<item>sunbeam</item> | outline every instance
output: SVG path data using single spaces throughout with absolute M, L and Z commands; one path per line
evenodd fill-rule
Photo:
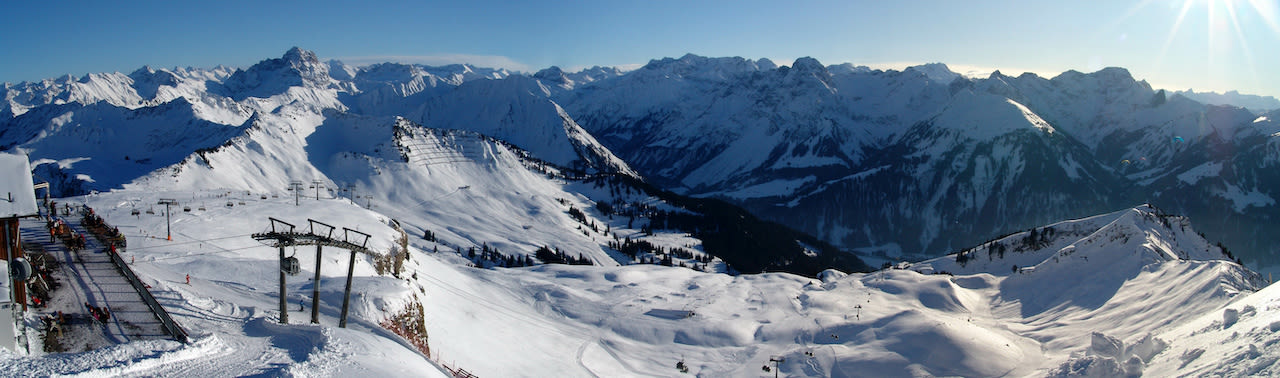
M 1164 59 L 1180 27 L 1192 4 L 1196 0 L 1184 0 L 1184 1 L 1172 27 L 1169 32 L 1165 42 L 1162 47 L 1160 53 L 1157 58 L 1156 65 L 1158 66 L 1162 65 Z

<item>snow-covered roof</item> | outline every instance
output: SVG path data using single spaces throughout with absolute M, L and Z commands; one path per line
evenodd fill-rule
M 30 166 L 27 156 L 4 153 L 0 153 L 0 194 L 0 218 L 22 217 L 36 215 L 38 212 Z

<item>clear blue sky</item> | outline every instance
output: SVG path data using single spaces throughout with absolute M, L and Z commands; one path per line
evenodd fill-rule
M 913 1 L 536 1 L 225 1 L 202 2 L 170 1 L 7 1 L 0 24 L 0 82 L 18 82 L 86 72 L 129 72 L 141 66 L 246 67 L 262 59 L 278 57 L 294 45 L 317 52 L 321 58 L 360 63 L 389 60 L 434 63 L 468 61 L 480 65 L 535 70 L 553 65 L 570 68 L 598 65 L 642 64 L 651 59 L 685 55 L 766 57 L 786 66 L 796 57 L 812 56 L 827 64 L 848 62 L 884 67 L 943 61 L 957 71 L 1001 69 L 1006 75 L 1029 71 L 1051 75 L 1070 69 L 1089 72 L 1108 66 L 1121 66 L 1157 87 L 1240 92 L 1280 96 L 1280 0 L 1233 0 Z

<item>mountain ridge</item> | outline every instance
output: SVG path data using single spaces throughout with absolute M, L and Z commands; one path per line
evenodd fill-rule
M 329 109 L 381 117 L 402 116 L 435 127 L 488 130 L 495 137 L 517 140 L 534 134 L 510 126 L 535 123 L 550 137 L 518 145 L 565 166 L 579 160 L 589 168 L 633 172 L 660 186 L 684 194 L 721 198 L 749 208 L 758 215 L 800 228 L 850 250 L 898 250 L 893 258 L 919 258 L 946 253 L 993 235 L 1060 218 L 1067 218 L 1148 201 L 1199 219 L 1229 219 L 1227 225 L 1201 224 L 1203 230 L 1235 246 L 1245 260 L 1260 267 L 1280 263 L 1268 246 L 1280 244 L 1280 240 L 1257 232 L 1271 224 L 1265 214 L 1280 196 L 1264 184 L 1276 178 L 1261 168 L 1276 163 L 1272 134 L 1279 130 L 1275 114 L 1258 116 L 1237 108 L 1204 105 L 1177 94 L 1156 91 L 1121 67 L 1090 73 L 1068 71 L 1048 79 L 1025 73 L 1014 78 L 996 71 L 986 78 L 952 77 L 944 64 L 918 66 L 902 71 L 882 71 L 844 65 L 825 66 L 807 57 L 780 68 L 767 59 L 710 58 L 694 55 L 652 60 L 642 68 L 626 72 L 597 68 L 571 73 L 551 68 L 529 76 L 460 65 L 440 67 L 388 64 L 354 68 L 296 48 L 279 57 L 236 72 L 140 69 L 130 75 L 84 76 L 91 88 L 69 78 L 40 85 L 5 86 L 7 124 L 27 110 L 47 104 L 107 101 L 115 106 L 144 107 L 182 97 L 196 107 L 196 117 L 225 125 L 241 125 L 254 113 L 290 113 L 299 105 L 318 115 Z M 1000 207 L 1028 201 L 1046 207 L 1035 216 L 1021 216 L 967 226 L 957 222 L 981 214 L 1010 214 L 1012 210 L 971 208 L 987 201 L 960 201 L 955 193 L 977 193 L 992 187 L 970 172 L 994 160 L 964 143 L 948 142 L 949 150 L 917 148 L 946 133 L 911 134 L 914 142 L 902 139 L 916 128 L 958 128 L 988 140 L 1009 132 L 1028 119 L 1076 142 L 1056 145 L 1035 165 L 1051 171 L 1027 173 L 1065 178 L 1067 185 L 1100 185 L 1105 188 L 1059 193 L 1048 202 L 1012 192 Z M 926 173 L 936 182 L 905 196 L 891 190 L 875 194 L 861 182 L 924 182 Z M 821 203 L 842 204 L 848 197 L 877 196 L 876 205 L 902 211 L 827 209 Z M 946 214 L 953 218 L 921 228 L 917 214 Z M 1024 155 L 1002 155 L 998 166 L 1025 167 Z M 535 111 L 499 116 L 533 100 L 546 102 Z M 1019 108 L 1025 119 L 992 116 L 1008 106 Z M 953 156 L 969 156 L 982 159 L 955 165 Z M 1206 176 L 1197 172 L 1228 171 L 1228 176 Z M 824 216 L 811 220 L 796 209 Z M 25 141 L 11 139 L 0 144 L 14 146 Z M 877 178 L 892 172 L 900 178 Z

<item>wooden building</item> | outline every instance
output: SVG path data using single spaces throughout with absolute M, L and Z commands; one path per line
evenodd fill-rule
M 27 156 L 0 152 L 0 258 L 7 262 L 6 267 L 14 267 L 14 259 L 25 258 L 20 242 L 19 219 L 25 217 L 34 217 L 39 215 L 30 165 Z M 14 304 L 20 303 L 23 310 L 27 307 L 25 284 L 4 273 L 9 291 L 5 297 L 10 297 Z

